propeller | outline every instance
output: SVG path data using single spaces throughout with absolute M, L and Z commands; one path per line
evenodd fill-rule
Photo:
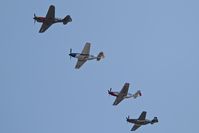
M 109 91 L 108 89 L 108 93 L 110 93 L 112 89 L 111 87 Z
M 70 56 L 70 61 L 71 59 L 71 55 L 70 55 L 72 53 L 72 49 L 70 47 L 70 54 L 69 53 Z
M 34 25 L 36 21 L 36 14 L 34 12 L 34 19 L 33 17 L 34 21 Z
M 129 114 L 127 118 L 126 116 L 126 120 L 128 120 L 130 118 Z

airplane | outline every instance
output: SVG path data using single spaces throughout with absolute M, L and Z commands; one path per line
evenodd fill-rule
M 158 121 L 157 117 L 154 117 L 153 120 L 144 119 L 146 118 L 146 113 L 148 112 L 144 111 L 143 111 L 139 117 L 138 119 L 130 119 L 129 115 L 128 117 L 126 117 L 127 122 L 131 123 L 135 124 L 134 125 L 131 130 L 132 131 L 134 131 L 140 127 L 140 126 L 145 125 L 150 123 L 151 124 L 157 123 Z
M 116 97 L 115 101 L 114 101 L 113 105 L 117 105 L 125 98 L 129 98 L 133 97 L 134 99 L 138 97 L 138 96 L 142 96 L 142 94 L 140 90 L 139 89 L 136 93 L 132 94 L 128 93 L 129 86 L 130 84 L 129 83 L 125 83 L 123 87 L 120 92 L 113 92 L 111 87 L 109 91 L 108 89 L 108 94 Z
M 34 14 L 34 19 L 33 17 L 34 21 L 35 24 L 36 20 L 38 22 L 43 23 L 39 31 L 39 33 L 42 33 L 46 31 L 52 24 L 60 22 L 64 24 L 65 25 L 69 22 L 73 21 L 71 20 L 73 19 L 69 16 L 71 15 L 67 15 L 64 19 L 56 18 L 55 17 L 55 7 L 54 5 L 50 5 L 50 6 L 46 15 L 46 17 L 39 17 Z
M 88 42 L 87 41 L 81 53 L 72 53 L 72 49 L 70 49 L 70 55 L 69 53 L 70 58 L 73 57 L 78 59 L 78 60 L 75 67 L 77 69 L 79 69 L 87 60 L 91 60 L 96 59 L 98 61 L 99 61 L 103 58 L 105 57 L 103 52 L 101 52 L 96 56 L 90 55 L 90 48 L 91 44 Z

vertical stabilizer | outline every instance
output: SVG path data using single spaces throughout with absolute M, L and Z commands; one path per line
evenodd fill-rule
M 97 61 L 99 61 L 103 58 L 105 58 L 104 53 L 102 52 L 100 52 L 97 57 Z
M 136 98 L 140 96 L 142 96 L 142 94 L 140 90 L 138 90 L 134 95 L 133 93 L 133 97 Z

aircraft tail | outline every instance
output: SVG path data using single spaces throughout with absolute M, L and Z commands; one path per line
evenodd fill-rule
M 158 122 L 158 118 L 156 117 L 155 116 L 151 122 L 151 124 L 157 123 Z
M 97 57 L 97 61 L 99 61 L 103 58 L 105 58 L 104 53 L 102 52 L 100 52 Z
M 134 95 L 133 93 L 133 97 L 136 98 L 140 96 L 142 96 L 142 94 L 140 90 L 138 90 Z
M 70 15 L 67 15 L 63 20 L 63 24 L 66 25 L 67 23 L 72 21 L 72 17 L 71 19 Z

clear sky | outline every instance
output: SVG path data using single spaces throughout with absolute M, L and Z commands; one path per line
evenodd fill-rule
M 137 118 L 142 111 L 147 111 L 147 118 L 152 119 L 155 115 L 160 120 L 158 124 L 144 126 L 136 131 L 140 133 L 165 133 L 172 132 L 177 133 L 198 132 L 199 104 L 199 16 L 198 0 L 101 0 L 81 0 L 47 0 L 43 1 L 39 0 L 30 1 L 24 0 L 2 0 L 0 6 L 0 94 L 0 133 L 103 133 L 129 133 L 132 125 L 126 122 L 126 116 L 130 115 L 131 118 Z M 50 4 L 56 5 L 56 17 L 64 17 L 71 14 L 73 21 L 67 25 L 57 24 L 52 25 L 45 33 L 38 33 L 41 23 L 33 23 L 33 14 L 40 16 L 45 16 Z M 106 58 L 100 62 L 94 61 L 90 61 L 86 63 L 78 70 L 74 69 L 76 63 L 76 59 L 70 59 L 68 55 L 70 47 L 75 52 L 80 52 L 86 42 L 91 42 L 91 54 L 97 55 L 99 51 L 104 51 Z M 125 82 L 130 82 L 129 92 L 133 93 L 139 89 L 143 92 L 143 96 L 136 99 L 130 99 L 122 101 L 118 106 L 111 106 L 115 98 L 107 95 L 107 90 L 111 87 L 116 91 L 120 90 Z

